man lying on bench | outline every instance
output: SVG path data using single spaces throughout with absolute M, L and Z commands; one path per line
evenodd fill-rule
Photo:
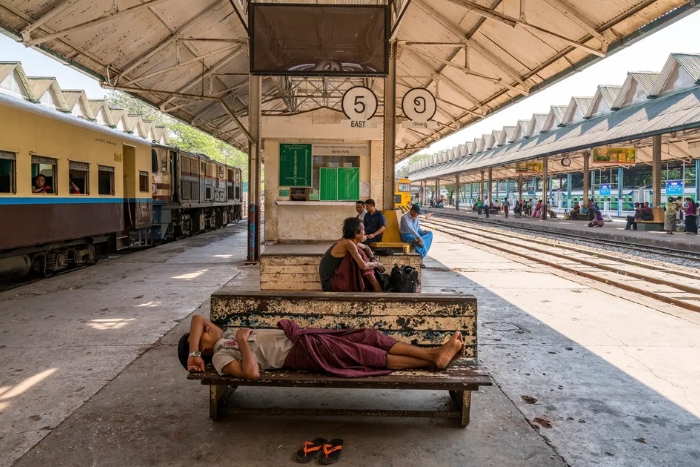
M 457 332 L 440 348 L 423 348 L 399 342 L 374 329 L 302 329 L 290 320 L 281 320 L 278 324 L 278 329 L 265 329 L 259 330 L 239 329 L 235 332 L 224 331 L 202 316 L 196 314 L 192 319 L 190 332 L 181 337 L 178 347 L 178 356 L 182 365 L 191 372 L 203 372 L 205 368 L 205 358 L 210 359 L 219 374 L 254 380 L 259 378 L 261 370 L 284 369 L 295 371 L 324 372 L 334 376 L 348 378 L 389 375 L 392 370 L 402 370 L 428 368 L 444 369 L 465 350 L 461 333 Z

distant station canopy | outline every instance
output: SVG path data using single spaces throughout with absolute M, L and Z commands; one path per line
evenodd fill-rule
M 0 0 L 0 27 L 25 46 L 38 48 L 75 68 L 92 74 L 110 88 L 128 92 L 244 151 L 252 138 L 248 131 L 250 72 L 265 75 L 261 85 L 261 116 L 286 116 L 329 109 L 340 113 L 344 92 L 355 87 L 366 87 L 379 98 L 376 116 L 396 115 L 395 158 L 396 162 L 585 66 L 590 63 L 696 10 L 695 0 L 527 0 L 360 0 L 307 0 L 252 2 L 237 0 L 190 0 L 92 1 Z M 413 88 L 426 88 L 435 98 L 437 108 L 430 122 L 419 121 L 408 128 L 400 106 L 404 95 Z M 385 76 L 390 76 L 396 104 L 395 112 L 384 112 Z

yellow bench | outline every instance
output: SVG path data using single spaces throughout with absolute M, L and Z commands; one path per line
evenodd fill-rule
M 653 216 L 653 220 L 648 221 L 642 220 L 637 220 L 636 222 L 638 230 L 647 231 L 662 231 L 664 224 L 665 212 L 663 208 L 655 207 L 652 210 Z
M 395 210 L 381 210 L 386 219 L 386 228 L 383 234 L 381 242 L 375 242 L 370 244 L 370 247 L 375 248 L 397 248 L 402 249 L 404 245 L 408 245 L 413 248 L 411 244 L 401 241 L 400 226 L 400 219 L 403 214 L 399 209 Z

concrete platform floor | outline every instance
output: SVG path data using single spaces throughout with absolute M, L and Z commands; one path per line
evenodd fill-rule
M 10 362 L 0 369 L 0 465 L 193 466 L 229 465 L 260 466 L 294 465 L 293 453 L 307 438 L 342 437 L 346 443 L 341 465 L 404 466 L 688 466 L 700 463 L 700 371 L 700 316 L 602 285 L 583 283 L 579 278 L 473 248 L 438 234 L 423 275 L 425 292 L 475 294 L 479 299 L 480 359 L 493 375 L 496 385 L 474 394 L 471 425 L 462 430 L 449 420 L 351 418 L 239 417 L 212 423 L 208 418 L 208 390 L 195 382 L 188 382 L 176 356 L 176 342 L 188 326 L 190 312 L 208 314 L 208 294 L 224 282 L 244 288 L 257 288 L 257 268 L 242 266 L 246 233 L 229 228 L 147 251 L 0 295 L 0 352 Z M 232 403 L 298 407 L 329 407 L 434 408 L 447 404 L 447 395 L 440 392 L 394 392 L 247 388 L 235 393 Z
M 595 238 L 609 239 L 643 245 L 657 246 L 680 249 L 686 251 L 700 252 L 700 236 L 679 232 L 673 235 L 668 235 L 662 231 L 657 231 L 625 230 L 626 220 L 616 219 L 612 222 L 606 222 L 604 227 L 588 228 L 588 221 L 581 221 L 565 220 L 561 218 L 543 220 L 537 218 L 527 217 L 515 218 L 512 212 L 507 220 L 503 214 L 491 215 L 489 219 L 478 217 L 477 213 L 470 208 L 457 210 L 451 207 L 438 209 L 424 208 L 427 213 L 457 215 L 480 220 L 485 222 L 500 223 L 516 226 L 520 225 L 524 227 L 557 233 L 563 232 Z

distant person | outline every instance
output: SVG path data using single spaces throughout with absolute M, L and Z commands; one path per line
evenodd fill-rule
M 574 206 L 571 211 L 570 213 L 570 217 L 572 220 L 576 220 L 581 211 L 581 208 L 578 202 L 575 202 Z
M 505 198 L 502 205 L 503 206 L 503 210 L 505 217 L 506 218 L 510 217 L 509 216 L 510 203 L 508 199 L 506 198 Z
M 46 179 L 44 175 L 39 174 L 35 177 L 34 182 L 33 189 L 33 193 L 53 193 L 51 186 L 46 184 Z
M 664 228 L 667 234 L 673 234 L 677 228 L 677 218 L 678 206 L 675 199 L 673 197 L 669 197 L 665 207 L 665 211 Z
M 597 207 L 592 198 L 588 200 L 587 209 L 588 207 L 589 220 L 592 221 L 594 220 L 596 214 L 595 213 Z
M 368 244 L 382 241 L 383 234 L 386 229 L 386 218 L 381 212 L 376 209 L 376 205 L 374 199 L 367 199 L 365 202 L 365 207 L 367 211 L 363 219 L 364 227 L 366 238 L 364 242 Z
M 491 216 L 489 215 L 490 205 L 489 199 L 488 197 L 484 197 L 483 204 L 483 208 L 485 215 L 486 218 L 488 218 Z
M 344 220 L 342 238 L 336 241 L 325 253 L 321 260 L 319 267 L 319 273 L 323 292 L 362 292 L 366 290 L 381 292 L 382 288 L 374 274 L 375 269 L 381 272 L 384 270 L 384 266 L 376 260 L 372 251 L 367 245 L 362 244 L 365 236 L 363 223 L 357 218 L 351 217 Z
M 637 221 L 640 221 L 642 216 L 642 208 L 640 202 L 634 202 L 634 215 L 626 217 L 627 222 L 625 230 L 637 230 Z
M 539 200 L 532 215 L 533 218 L 536 218 L 541 217 L 542 212 L 543 208 L 543 204 L 542 200 Z
M 403 215 L 400 222 L 400 230 L 402 242 L 410 243 L 414 245 L 416 252 L 420 254 L 421 258 L 424 259 L 430 249 L 433 239 L 433 232 L 421 229 L 419 222 L 418 217 L 422 213 L 420 207 L 415 203 L 411 208 L 409 212 Z M 420 266 L 425 267 L 423 263 Z
M 69 184 L 69 190 L 70 194 L 78 195 L 82 193 L 81 192 L 78 186 L 74 183 L 72 179 L 70 179 Z
M 642 207 L 641 210 L 641 220 L 646 221 L 652 221 L 654 220 L 653 211 L 649 204 L 649 202 L 644 202 Z
M 356 218 L 357 218 L 363 221 L 365 216 L 367 212 L 365 208 L 365 204 L 364 201 L 356 201 L 356 210 L 357 214 Z
M 697 209 L 694 201 L 690 197 L 686 197 L 685 200 L 686 204 L 685 213 L 685 230 L 687 234 L 698 234 L 697 213 Z
M 597 207 L 594 211 L 594 217 L 592 221 L 588 224 L 588 227 L 603 227 L 604 225 L 604 219 L 602 213 Z
M 523 208 L 522 204 L 520 200 L 516 200 L 515 203 L 513 210 L 514 213 L 516 218 L 520 218 L 522 214 Z

